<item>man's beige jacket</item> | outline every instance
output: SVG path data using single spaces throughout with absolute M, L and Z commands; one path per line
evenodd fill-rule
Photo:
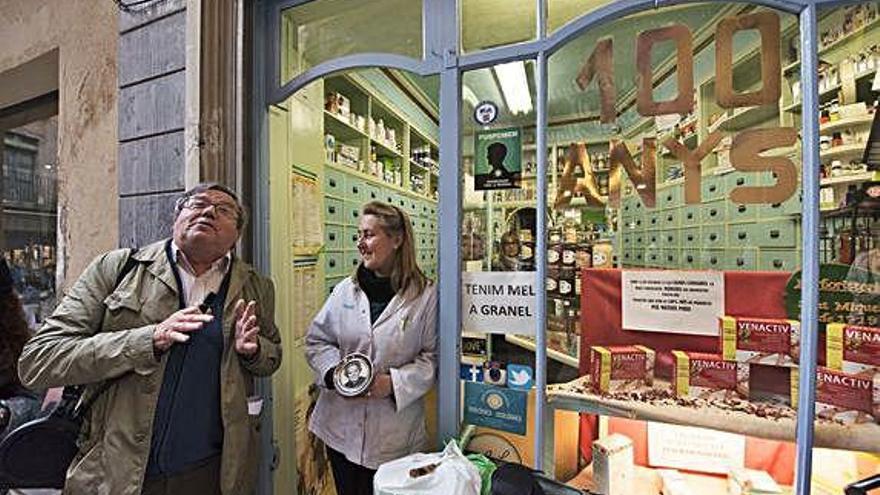
M 101 256 L 92 262 L 43 326 L 24 348 L 19 365 L 19 373 L 25 386 L 39 388 L 88 383 L 85 398 L 105 380 L 114 380 L 111 386 L 96 400 L 84 422 L 80 437 L 80 451 L 68 470 L 64 494 L 87 494 L 116 495 L 139 494 L 149 455 L 153 420 L 168 353 L 157 360 L 153 350 L 152 337 L 154 326 L 179 309 L 178 287 L 162 241 L 142 248 L 132 255 L 138 263 L 113 291 L 113 286 L 129 254 L 129 250 L 116 250 Z M 241 261 L 234 260 L 223 315 L 224 347 L 221 368 L 221 400 L 224 441 L 222 456 L 221 486 L 223 494 L 233 495 L 249 494 L 253 489 L 259 457 L 259 415 L 248 413 L 248 397 L 255 394 L 254 376 L 268 376 L 279 367 L 281 360 L 280 336 L 274 321 L 274 288 L 272 282 Z M 251 360 L 240 357 L 234 350 L 234 303 L 241 298 L 258 302 L 260 352 Z

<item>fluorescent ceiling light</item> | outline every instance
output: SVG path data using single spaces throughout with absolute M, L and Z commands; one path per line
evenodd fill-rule
M 532 111 L 532 102 L 525 69 L 525 64 L 521 61 L 507 63 L 494 66 L 494 69 L 509 111 L 513 114 L 521 113 L 526 114 Z

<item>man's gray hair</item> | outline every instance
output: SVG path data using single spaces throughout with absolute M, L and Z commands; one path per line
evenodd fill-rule
M 236 226 L 239 233 L 243 230 L 247 222 L 247 212 L 244 206 L 240 201 L 236 193 L 228 187 L 222 184 L 213 182 L 200 183 L 183 193 L 175 202 L 175 218 L 179 215 L 182 210 L 187 199 L 193 196 L 210 191 L 219 191 L 231 197 L 235 202 L 237 213 Z

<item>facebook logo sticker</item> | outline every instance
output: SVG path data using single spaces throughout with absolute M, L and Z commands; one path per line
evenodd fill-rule
M 533 384 L 533 378 L 534 374 L 532 368 L 524 365 L 508 364 L 507 367 L 507 384 L 509 388 L 528 390 L 532 388 Z
M 483 370 L 481 365 L 473 364 L 468 364 L 460 363 L 460 378 L 467 381 L 479 382 L 483 382 Z

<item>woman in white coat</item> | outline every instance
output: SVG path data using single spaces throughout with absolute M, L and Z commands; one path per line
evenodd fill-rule
M 426 439 L 423 397 L 433 385 L 436 371 L 436 289 L 417 266 L 412 225 L 407 215 L 396 207 L 380 202 L 370 202 L 363 206 L 358 232 L 357 246 L 362 259 L 355 273 L 338 284 L 308 329 L 306 340 L 306 357 L 322 390 L 308 427 L 325 443 L 339 495 L 372 494 L 373 475 L 380 464 L 424 449 Z M 363 395 L 346 398 L 335 390 L 333 376 L 336 366 L 350 353 L 359 353 L 370 357 L 375 373 L 371 385 Z

